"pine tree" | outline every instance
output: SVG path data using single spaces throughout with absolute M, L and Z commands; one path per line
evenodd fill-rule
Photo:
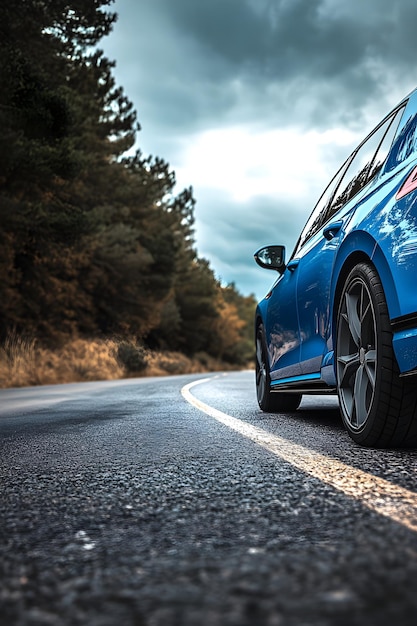
M 124 155 L 135 143 L 140 128 L 133 105 L 113 78 L 113 65 L 96 46 L 102 37 L 109 33 L 117 16 L 107 10 L 113 0 L 20 0 L 0 6 L 0 244 L 0 328 L 31 332 L 43 340 L 63 340 L 70 335 L 132 335 L 149 344 L 194 354 L 200 350 L 232 362 L 244 363 L 252 348 L 251 325 L 248 320 L 254 309 L 254 299 L 244 299 L 233 286 L 222 287 L 205 259 L 198 258 L 194 244 L 194 200 L 192 187 L 176 194 L 175 174 L 161 157 L 144 156 L 139 149 L 132 157 Z

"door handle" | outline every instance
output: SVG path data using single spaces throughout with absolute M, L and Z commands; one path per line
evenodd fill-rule
M 290 261 L 287 266 L 287 269 L 292 272 L 295 270 L 298 265 L 300 261 L 299 259 L 294 259 Z
M 333 222 L 326 226 L 323 230 L 323 234 L 325 238 L 329 241 L 335 237 L 343 226 L 343 221 L 339 221 L 337 222 Z

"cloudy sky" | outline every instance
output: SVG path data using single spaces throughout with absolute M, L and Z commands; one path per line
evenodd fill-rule
M 135 106 L 142 129 L 136 145 L 145 153 L 163 157 L 177 174 L 178 192 L 191 185 L 196 199 L 196 239 L 198 255 L 208 259 L 213 270 L 224 283 L 234 282 L 241 293 L 263 297 L 276 275 L 261 269 L 253 262 L 253 252 L 266 243 L 281 243 L 292 253 L 299 231 L 325 186 L 348 154 L 396 103 L 417 85 L 416 43 L 417 5 L 416 0 L 237 0 L 117 0 L 112 7 L 119 15 L 112 34 L 100 43 L 108 57 L 116 61 L 115 77 Z

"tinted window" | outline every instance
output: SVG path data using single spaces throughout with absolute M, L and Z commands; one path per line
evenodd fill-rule
M 402 116 L 404 111 L 405 106 L 402 106 L 392 118 L 392 122 L 388 129 L 386 134 L 378 150 L 376 157 L 375 156 L 374 169 L 375 171 L 373 175 L 381 169 L 385 162 L 390 151 L 393 140 L 396 133 Z
M 389 118 L 360 146 L 350 164 L 342 181 L 331 206 L 331 212 L 336 212 L 362 189 L 380 170 L 386 158 L 394 136 L 400 117 L 400 111 Z
M 339 185 L 342 178 L 349 164 L 350 159 L 348 159 L 333 179 L 324 192 L 310 216 L 301 234 L 297 248 L 301 246 L 320 229 L 321 226 L 324 222 L 328 213 L 335 191 Z
M 339 171 L 324 192 L 312 213 L 301 234 L 297 247 L 298 249 L 324 225 L 330 217 L 352 198 L 379 172 L 387 158 L 394 137 L 400 121 L 404 107 L 394 113 L 378 127 L 370 137 L 352 154 Z
M 417 114 L 410 116 L 403 128 L 394 142 L 391 153 L 386 166 L 386 172 L 391 170 L 410 156 L 414 152 L 417 150 Z

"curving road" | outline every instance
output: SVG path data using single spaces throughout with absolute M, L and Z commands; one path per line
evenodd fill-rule
M 0 390 L 1 492 L 0 525 L 0 618 L 4 624 L 16 626 L 296 626 L 415 625 L 417 621 L 417 450 L 376 451 L 358 448 L 343 431 L 335 398 L 321 396 L 304 398 L 300 410 L 292 415 L 261 414 L 256 405 L 253 372 L 208 375 L 198 375 Z

